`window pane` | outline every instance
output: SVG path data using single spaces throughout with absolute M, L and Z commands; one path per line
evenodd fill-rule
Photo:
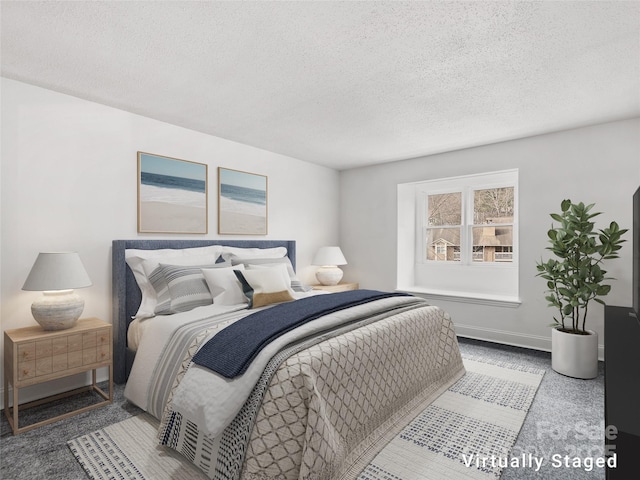
M 509 223 L 513 223 L 514 207 L 514 188 L 512 187 L 479 190 L 474 190 L 474 224 Z
M 461 199 L 462 195 L 461 192 L 442 194 L 428 195 L 428 226 L 455 225 L 460 225 L 462 217 L 461 212 L 462 203 Z
M 473 262 L 513 262 L 513 227 L 509 226 L 496 226 L 489 224 L 482 226 L 473 228 Z
M 427 230 L 426 249 L 427 249 L 426 256 L 427 260 L 440 261 L 460 261 L 460 228 L 431 228 Z

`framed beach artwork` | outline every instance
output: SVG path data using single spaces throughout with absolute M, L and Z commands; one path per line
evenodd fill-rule
M 173 233 L 206 234 L 208 230 L 208 208 L 207 165 L 199 163 L 142 152 L 138 152 L 138 233 Z
M 267 235 L 267 176 L 255 174 L 219 167 L 218 172 L 219 185 L 218 220 L 218 234 L 251 235 Z

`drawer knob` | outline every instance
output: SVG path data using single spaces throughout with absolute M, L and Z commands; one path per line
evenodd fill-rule
M 23 358 L 27 358 L 29 356 L 29 352 L 25 351 L 23 353 Z
M 107 355 L 105 353 L 101 353 L 101 358 L 103 358 Z
M 101 342 L 102 342 L 106 341 L 106 337 L 105 336 L 101 336 L 100 338 Z
M 29 374 L 29 370 L 28 369 L 24 369 L 23 371 L 23 375 L 27 375 Z

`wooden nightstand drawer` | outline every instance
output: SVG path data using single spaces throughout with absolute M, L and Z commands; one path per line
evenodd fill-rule
M 52 339 L 52 355 L 56 356 L 61 355 L 66 355 L 68 351 L 68 337 L 61 337 Z
M 37 358 L 35 364 L 36 370 L 35 374 L 38 376 L 48 375 L 52 373 L 52 356 L 47 356 L 42 358 Z
M 51 339 L 47 340 L 44 340 L 36 342 L 36 360 L 44 357 L 48 357 L 52 356 L 53 349 L 52 346 L 52 340 Z
M 82 350 L 79 350 L 71 352 L 67 353 L 68 368 L 71 369 L 75 368 L 80 367 L 83 365 L 83 352 Z
M 111 327 L 108 323 L 94 318 L 81 320 L 71 329 L 56 331 L 45 331 L 39 326 L 5 331 L 4 340 L 4 397 L 5 413 L 15 434 L 46 424 L 82 411 L 86 411 L 111 402 L 113 393 L 112 340 Z M 55 398 L 60 398 L 87 390 L 97 391 L 104 401 L 68 414 L 21 428 L 18 427 L 18 409 L 44 403 Z M 19 406 L 18 392 L 21 388 L 56 379 L 93 370 L 92 385 L 46 399 Z M 102 391 L 96 384 L 96 368 L 109 367 L 109 394 Z M 13 387 L 13 405 L 9 401 L 9 384 Z
M 104 346 L 106 345 L 110 347 L 112 343 L 111 338 L 111 330 L 109 329 L 104 329 L 96 332 L 97 338 L 97 344 L 100 348 L 100 346 Z
M 96 346 L 97 344 L 96 342 L 97 338 L 96 331 L 92 332 L 84 333 L 82 339 L 83 350 L 91 348 Z
M 67 352 L 73 352 L 77 351 L 82 350 L 83 346 L 83 334 L 76 334 L 74 335 L 70 335 L 66 337 L 67 341 Z
M 83 365 L 89 365 L 93 364 L 97 362 L 97 351 L 95 347 L 94 348 L 84 349 L 83 348 L 82 357 L 82 361 Z
M 68 353 L 62 353 L 64 354 L 53 355 L 52 360 L 52 372 L 58 372 L 63 371 L 67 369 L 69 364 L 68 361 Z
M 97 361 L 99 362 L 103 362 L 109 358 L 111 357 L 111 345 L 102 345 L 97 348 Z
M 341 292 L 346 291 L 355 290 L 359 289 L 359 284 L 355 282 L 348 282 L 344 283 L 340 283 L 336 285 L 327 286 L 325 285 L 312 285 L 313 290 L 322 290 L 330 292 Z
M 35 360 L 21 362 L 18 367 L 17 376 L 19 381 L 30 379 L 36 377 L 36 364 Z
M 36 355 L 36 342 L 30 342 L 24 344 L 18 345 L 18 363 L 35 361 Z

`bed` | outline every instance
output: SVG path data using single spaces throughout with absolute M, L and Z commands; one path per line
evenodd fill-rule
M 116 383 L 127 382 L 124 396 L 160 420 L 159 443 L 175 450 L 199 467 L 209 478 L 266 479 L 322 479 L 355 478 L 382 447 L 422 410 L 465 373 L 452 324 L 448 314 L 416 297 L 399 293 L 364 290 L 340 293 L 304 292 L 305 288 L 295 289 L 295 241 L 253 240 L 115 240 L 113 244 L 114 345 L 114 373 Z M 193 260 L 191 266 L 173 268 L 203 273 L 213 300 L 208 304 L 164 314 L 160 293 L 155 309 L 163 313 L 136 323 L 131 318 L 138 315 L 146 302 L 125 256 L 134 252 L 189 251 L 193 248 L 223 249 L 227 253 L 203 267 Z M 234 303 L 215 282 L 216 278 L 236 278 L 249 305 Z M 156 271 L 171 272 L 172 265 L 148 260 Z M 130 335 L 143 322 L 146 326 L 139 342 Z M 276 263 L 267 252 L 285 252 Z M 286 291 L 279 291 L 282 280 L 287 284 Z M 168 304 L 178 303 L 174 294 Z M 278 295 L 289 295 L 284 302 Z M 249 250 L 258 255 L 252 259 Z

